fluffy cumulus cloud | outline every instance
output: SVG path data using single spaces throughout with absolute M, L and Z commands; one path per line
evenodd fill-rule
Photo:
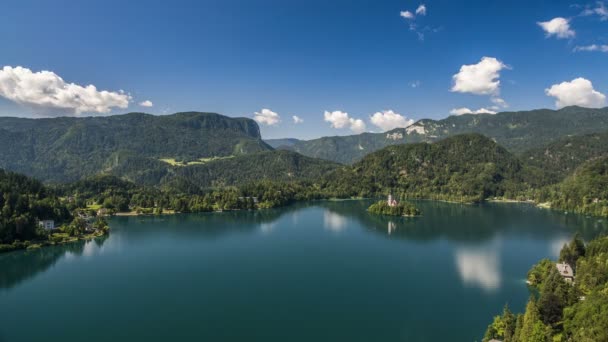
M 573 49 L 575 53 L 576 52 L 593 52 L 597 51 L 602 52 L 608 52 L 608 45 L 601 45 L 594 44 L 590 45 L 582 46 L 577 46 Z
M 347 112 L 337 111 L 330 112 L 325 110 L 324 115 L 324 121 L 331 123 L 331 127 L 339 129 L 348 128 L 357 133 L 365 132 L 366 126 L 363 120 L 351 118 Z
M 500 90 L 500 71 L 508 67 L 501 61 L 493 57 L 483 57 L 479 63 L 470 65 L 462 65 L 458 73 L 453 76 L 453 85 L 451 89 L 452 92 L 469 93 L 479 95 L 490 95 L 495 96 L 499 94 Z
M 5 66 L 0 71 L 0 96 L 20 104 L 45 112 L 44 114 L 55 114 L 59 115 L 89 113 L 108 113 L 114 108 L 126 109 L 132 97 L 123 91 L 113 92 L 104 90 L 100 91 L 93 85 L 82 86 L 72 83 L 67 83 L 59 76 L 53 72 L 49 71 L 32 72 L 29 68 Z
M 496 114 L 496 111 L 490 110 L 485 108 L 481 108 L 477 110 L 472 110 L 468 108 L 464 107 L 462 108 L 457 108 L 450 110 L 450 114 L 454 115 L 475 114 Z
M 577 78 L 571 81 L 553 85 L 545 91 L 547 95 L 556 98 L 556 107 L 560 108 L 573 105 L 592 108 L 598 108 L 606 105 L 606 96 L 603 94 L 595 90 L 591 81 L 583 78 Z
M 547 37 L 554 37 L 563 39 L 572 38 L 575 36 L 575 31 L 570 28 L 569 19 L 564 18 L 560 17 L 555 18 L 545 22 L 540 22 L 536 23 L 545 31 Z
M 141 102 L 140 101 L 139 106 L 146 107 L 153 107 L 153 103 L 149 100 L 146 100 Z
M 402 115 L 391 110 L 386 111 L 378 112 L 373 114 L 370 118 L 371 123 L 384 131 L 388 131 L 393 129 L 402 127 L 406 127 L 414 123 L 414 120 L 408 119 Z
M 303 123 L 304 121 L 303 119 L 295 115 L 293 117 L 292 115 L 293 122 L 296 124 Z
M 254 118 L 253 119 L 257 122 L 261 124 L 269 125 L 270 126 L 278 124 L 280 121 L 280 116 L 278 113 L 274 112 L 269 109 L 263 109 L 259 112 L 255 112 L 254 114 Z

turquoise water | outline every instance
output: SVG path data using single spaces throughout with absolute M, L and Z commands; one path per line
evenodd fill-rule
M 0 255 L 0 341 L 270 341 L 479 341 L 492 316 L 500 312 L 506 301 L 515 310 L 521 311 L 529 295 L 525 282 L 525 275 L 530 266 L 543 257 L 556 257 L 562 245 L 577 231 L 590 238 L 606 230 L 606 221 L 544 210 L 521 204 L 460 205 L 434 202 L 417 202 L 424 215 L 418 218 L 391 218 L 372 216 L 365 212 L 369 201 L 317 202 L 264 211 L 197 214 L 156 217 L 117 217 L 110 221 L 112 232 L 108 237 L 89 242 Z

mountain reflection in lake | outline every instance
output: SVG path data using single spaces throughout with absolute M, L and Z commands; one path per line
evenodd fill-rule
M 270 210 L 145 217 L 117 217 L 110 220 L 112 231 L 108 237 L 91 241 L 0 255 L 0 336 L 8 341 L 30 341 L 47 339 L 51 330 L 53 340 L 80 341 L 84 335 L 88 341 L 160 341 L 189 339 L 219 341 L 303 341 L 318 340 L 381 341 L 479 340 L 491 317 L 500 311 L 506 302 L 515 310 L 522 310 L 529 293 L 523 280 L 530 266 L 543 257 L 555 257 L 562 245 L 578 230 L 588 239 L 606 230 L 606 221 L 542 210 L 523 204 L 461 205 L 427 201 L 416 202 L 424 216 L 412 218 L 373 216 L 366 211 L 371 201 L 319 201 Z

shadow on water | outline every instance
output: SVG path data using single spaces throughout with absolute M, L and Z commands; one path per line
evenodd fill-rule
M 10 289 L 24 281 L 34 277 L 38 274 L 47 270 L 52 267 L 55 263 L 68 253 L 78 256 L 82 256 L 87 244 L 94 244 L 100 249 L 108 237 L 103 236 L 90 241 L 79 241 L 62 245 L 46 247 L 34 250 L 27 251 L 18 251 L 6 253 L 0 255 L 0 289 Z M 0 342 L 3 340 L 0 335 Z

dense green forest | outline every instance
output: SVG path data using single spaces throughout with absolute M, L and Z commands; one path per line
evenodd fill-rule
M 485 333 L 484 340 L 498 339 L 507 342 L 536 342 L 569 341 L 585 342 L 608 341 L 608 237 L 601 237 L 591 241 L 587 245 L 576 236 L 570 243 L 564 246 L 560 254 L 559 262 L 566 262 L 573 266 L 575 278 L 573 282 L 567 282 L 558 271 L 555 262 L 547 259 L 541 261 L 529 271 L 528 280 L 533 290 L 524 314 L 515 315 L 506 307 L 501 315 L 495 317 Z
M 298 181 L 318 179 L 337 168 L 339 164 L 324 160 L 307 157 L 291 151 L 266 151 L 229 158 L 220 158 L 212 161 L 185 166 L 171 166 L 164 162 L 149 162 L 139 159 L 141 163 L 127 163 L 110 173 L 133 181 L 138 184 L 153 186 L 159 186 L 164 189 L 189 193 L 198 192 L 211 188 L 217 189 L 229 186 L 237 186 L 260 180 L 271 180 L 279 182 Z
M 542 147 L 563 137 L 603 132 L 608 131 L 608 108 L 598 109 L 585 108 L 573 106 L 555 110 L 544 109 L 514 112 L 504 112 L 493 115 L 485 114 L 452 116 L 439 120 L 423 119 L 406 128 L 399 128 L 383 133 L 363 133 L 358 135 L 325 137 L 311 140 L 290 141 L 286 139 L 276 140 L 269 140 L 269 144 L 292 150 L 307 156 L 325 159 L 347 164 L 352 164 L 370 153 L 390 145 L 423 142 L 433 142 L 455 135 L 467 133 L 479 133 L 491 138 L 512 152 L 518 154 L 530 149 Z
M 521 154 L 521 158 L 526 164 L 542 168 L 546 173 L 546 177 L 550 177 L 552 181 L 558 182 L 562 180 L 585 162 L 592 159 L 608 155 L 608 130 L 604 132 L 577 136 L 570 136 L 562 138 L 545 146 L 528 150 Z
M 32 240 L 45 236 L 46 232 L 38 227 L 38 220 L 51 219 L 59 223 L 70 221 L 72 217 L 68 209 L 61 202 L 57 197 L 38 181 L 19 174 L 4 171 L 0 169 L 0 207 L 1 211 L 0 220 L 0 245 L 12 243 L 17 240 Z
M 608 216 L 608 156 L 587 161 L 579 167 L 569 176 L 563 181 L 555 185 L 543 188 L 537 192 L 537 202 L 549 202 L 552 208 L 574 212 L 599 216 Z
M 422 143 L 390 146 L 368 155 L 351 167 L 345 166 L 330 174 L 325 178 L 324 187 L 331 193 L 339 197 L 349 197 L 353 196 L 372 197 L 391 192 L 402 198 L 421 198 L 468 202 L 478 202 L 490 197 L 505 197 L 512 198 L 532 188 L 543 184 L 542 171 L 524 166 L 515 156 L 490 139 L 478 134 L 465 134 L 448 138 L 433 144 Z
M 261 140 L 259 128 L 255 121 L 245 118 L 233 118 L 211 113 L 188 112 L 162 116 L 158 116 L 140 113 L 134 113 L 104 117 L 87 117 L 81 118 L 65 117 L 50 119 L 31 119 L 4 117 L 0 118 L 0 167 L 25 174 L 44 181 L 61 182 L 70 182 L 123 167 L 132 168 L 132 164 L 141 163 L 143 159 L 150 162 L 157 161 L 162 158 L 172 158 L 178 160 L 196 160 L 202 158 L 245 154 L 273 149 Z

